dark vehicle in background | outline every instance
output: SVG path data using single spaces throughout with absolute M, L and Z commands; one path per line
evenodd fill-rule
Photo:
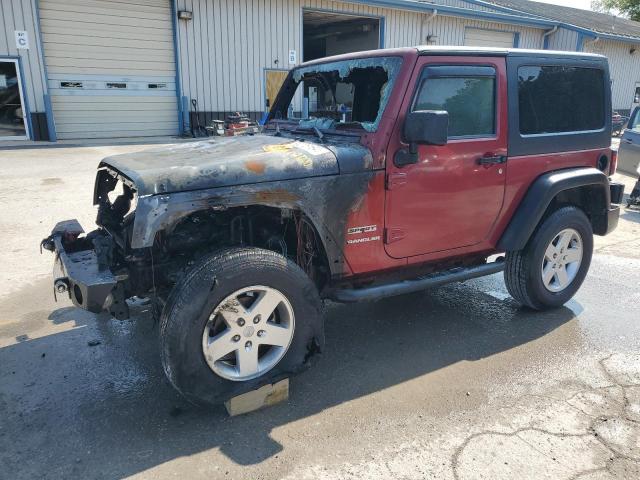
M 608 180 L 616 168 L 611 148 L 611 105 L 608 60 L 600 55 L 509 49 L 419 47 L 365 52 L 321 59 L 293 68 L 280 90 L 261 134 L 212 140 L 108 158 L 99 164 L 93 201 L 98 208 L 97 229 L 85 235 L 77 220 L 61 221 L 42 245 L 55 253 L 54 286 L 58 294 L 68 294 L 75 305 L 93 312 L 107 311 L 117 318 L 129 317 L 127 299 L 148 296 L 160 315 L 161 358 L 167 378 L 186 398 L 198 403 L 216 403 L 304 369 L 325 344 L 321 299 L 348 302 L 372 300 L 503 271 L 508 292 L 523 305 L 537 310 L 561 306 L 576 293 L 588 272 L 593 249 L 593 235 L 606 235 L 617 226 L 622 189 Z

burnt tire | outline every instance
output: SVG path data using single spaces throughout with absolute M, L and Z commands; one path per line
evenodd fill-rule
M 324 342 L 324 330 L 321 301 L 317 289 L 310 279 L 296 264 L 275 252 L 253 248 L 233 248 L 216 252 L 203 258 L 191 268 L 170 294 L 161 316 L 160 324 L 161 360 L 167 377 L 173 386 L 188 400 L 199 405 L 216 405 L 238 395 L 299 372 L 309 366 L 311 357 L 322 349 Z M 222 314 L 224 329 L 229 328 L 226 312 L 229 296 L 244 301 L 244 296 L 234 297 L 235 293 L 259 285 L 279 293 L 284 299 L 270 318 L 275 319 L 283 306 L 286 315 L 291 312 L 288 325 L 294 322 L 288 346 L 276 364 L 263 373 L 257 370 L 254 377 L 244 380 L 232 377 L 235 370 L 240 371 L 240 356 L 243 350 L 237 350 L 218 362 L 213 362 L 205 347 L 208 338 L 205 332 L 212 331 L 212 316 L 218 324 Z M 257 346 L 260 324 L 248 319 L 242 319 L 243 329 L 233 331 L 229 341 L 236 341 L 242 346 L 253 341 Z M 241 323 L 236 310 L 233 325 Z M 255 331 L 245 337 L 246 329 L 255 327 Z M 213 339 L 220 339 L 224 334 L 217 334 Z M 268 354 L 275 347 L 267 346 Z M 270 362 L 278 357 L 271 355 Z M 213 373 L 219 364 L 218 373 Z M 237 367 L 232 365 L 237 359 Z M 260 298 L 259 292 L 254 297 Z
M 560 307 L 573 297 L 582 284 L 590 266 L 593 249 L 593 235 L 591 223 L 583 211 L 573 206 L 567 206 L 559 209 L 544 219 L 538 226 L 525 247 L 521 250 L 507 252 L 504 276 L 507 289 L 512 297 L 523 305 L 538 310 Z M 579 264 L 572 273 L 570 280 L 564 288 L 559 288 L 563 285 L 558 280 L 558 285 L 554 287 L 555 275 L 550 271 L 553 279 L 546 285 L 546 266 L 556 268 L 555 264 L 549 265 L 547 253 L 556 251 L 561 260 L 560 248 L 555 249 L 553 244 L 564 232 L 576 232 L 575 241 L 581 241 L 582 256 Z

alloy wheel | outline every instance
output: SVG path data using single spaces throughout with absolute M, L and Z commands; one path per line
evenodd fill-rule
M 282 293 L 274 288 L 258 285 L 240 289 L 225 298 L 212 312 L 203 333 L 202 346 L 205 359 L 212 371 L 223 378 L 234 381 L 244 381 L 256 378 L 272 369 L 285 355 L 293 337 L 295 326 L 293 309 L 290 303 Z
M 541 273 L 544 286 L 550 291 L 556 293 L 561 291 L 568 287 L 577 275 L 583 258 L 583 243 L 580 234 L 574 229 L 568 228 L 559 232 L 552 240 L 545 251 L 544 257 L 542 262 Z

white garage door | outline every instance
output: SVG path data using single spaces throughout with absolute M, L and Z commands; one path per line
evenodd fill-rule
M 171 8 L 169 0 L 40 0 L 41 27 L 56 129 L 59 139 L 125 137 L 173 135 L 178 134 L 178 121 L 175 76 L 175 64 Z
M 469 46 L 493 47 L 508 48 L 513 48 L 514 44 L 514 32 L 506 32 L 472 28 L 465 28 L 465 40 L 464 45 Z

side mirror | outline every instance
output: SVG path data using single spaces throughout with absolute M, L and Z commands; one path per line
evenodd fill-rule
M 405 119 L 403 131 L 404 140 L 409 143 L 409 151 L 402 150 L 397 153 L 394 162 L 396 166 L 401 166 L 418 162 L 417 148 L 418 144 L 443 145 L 447 144 L 448 132 L 448 111 L 425 110 L 409 112 Z
M 404 136 L 406 141 L 411 144 L 445 145 L 447 143 L 448 131 L 448 111 L 425 110 L 419 111 L 410 112 L 406 117 L 404 125 Z

